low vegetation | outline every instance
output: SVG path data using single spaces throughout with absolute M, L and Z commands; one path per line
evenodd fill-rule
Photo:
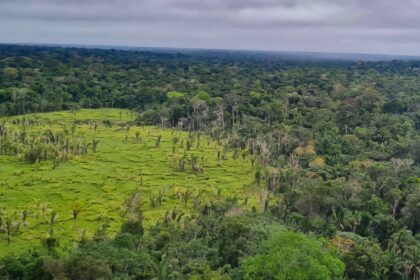
M 39 246 L 39 240 L 52 235 L 64 242 L 91 238 L 98 228 L 106 226 L 108 232 L 114 234 L 119 231 L 121 224 L 127 217 L 126 204 L 138 205 L 144 213 L 144 223 L 149 226 L 171 209 L 201 209 L 209 203 L 222 197 L 244 202 L 246 194 L 251 197 L 254 192 L 251 164 L 248 158 L 233 159 L 233 151 L 229 150 L 223 160 L 217 160 L 217 153 L 223 147 L 206 136 L 195 133 L 190 134 L 174 129 L 138 126 L 133 123 L 133 114 L 125 110 L 99 109 L 20 116 L 2 119 L 3 134 L 1 138 L 3 147 L 0 162 L 0 194 L 1 216 L 4 221 L 11 219 L 11 227 L 0 234 L 1 254 L 20 251 L 33 245 Z M 133 201 L 126 201 L 134 193 Z M 247 207 L 251 207 L 251 198 Z

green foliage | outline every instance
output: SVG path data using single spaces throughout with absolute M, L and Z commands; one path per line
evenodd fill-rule
M 254 256 L 244 259 L 241 268 L 245 279 L 339 279 L 343 277 L 344 269 L 344 264 L 337 256 L 333 248 L 325 248 L 323 243 L 314 239 L 309 238 L 302 234 L 283 230 L 274 230 L 269 238 L 261 244 L 260 253 Z
M 345 277 L 352 279 L 418 279 L 418 241 L 415 237 L 420 233 L 419 209 L 420 137 L 418 61 L 369 62 L 326 61 L 300 62 L 269 55 L 226 52 L 209 52 L 182 54 L 152 52 L 0 45 L 0 116 L 14 116 L 0 119 L 0 255 L 25 251 L 42 240 L 47 257 L 27 255 L 5 259 L 0 265 L 0 278 L 82 278 L 150 279 L 154 278 L 241 279 L 240 260 L 253 260 L 261 266 L 272 264 L 274 273 L 288 266 L 279 264 L 280 260 L 292 267 L 293 277 L 304 278 L 313 268 L 312 278 L 336 278 L 336 255 L 324 244 L 302 233 L 330 239 L 340 249 L 340 257 L 346 264 Z M 304 256 L 289 246 L 275 244 L 264 252 L 257 250 L 267 231 L 254 216 L 304 232 L 282 236 L 314 250 Z M 301 259 L 309 271 L 303 271 L 281 253 L 274 259 L 275 251 L 288 252 Z M 330 267 L 323 261 L 325 256 L 333 260 Z M 63 252 L 67 246 L 78 249 Z M 92 269 L 85 268 L 82 258 Z M 112 109 L 85 110 L 105 107 Z M 63 110 L 70 112 L 43 113 Z
M 167 98 L 170 100 L 174 100 L 174 101 L 183 99 L 185 95 L 184 93 L 173 91 L 167 93 Z
M 381 279 L 381 271 L 383 266 L 383 262 L 385 258 L 383 253 L 379 246 L 372 242 L 367 241 L 363 241 L 358 243 L 352 248 L 344 255 L 343 260 L 346 264 L 346 274 L 352 279 Z
M 207 102 L 205 103 L 210 103 L 211 101 L 211 96 L 206 92 L 202 91 L 200 92 L 193 97 L 196 99 L 201 100 Z

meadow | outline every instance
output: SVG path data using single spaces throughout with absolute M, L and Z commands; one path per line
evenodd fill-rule
M 257 193 L 253 185 L 254 174 L 250 159 L 204 135 L 172 129 L 147 126 L 137 126 L 133 123 L 135 115 L 128 110 L 112 109 L 86 109 L 72 112 L 68 111 L 27 115 L 4 118 L 0 120 L 9 131 L 15 131 L 24 126 L 28 135 L 35 135 L 47 131 L 59 132 L 72 130 L 78 139 L 89 141 L 93 138 L 97 143 L 96 152 L 92 152 L 92 146 L 88 146 L 89 151 L 83 155 L 70 155 L 59 163 L 52 160 L 43 160 L 29 163 L 17 155 L 0 154 L 0 215 L 14 217 L 15 230 L 11 232 L 11 239 L 8 245 L 6 232 L 0 233 L 0 257 L 10 252 L 20 252 L 30 247 L 39 247 L 43 239 L 53 234 L 61 243 L 70 246 L 76 241 L 86 238 L 92 238 L 96 230 L 106 223 L 109 236 L 117 233 L 125 219 L 125 202 L 134 192 L 138 193 L 145 227 L 150 227 L 158 218 L 162 218 L 168 210 L 177 209 L 188 215 L 193 215 L 197 205 L 204 205 L 212 200 L 229 198 L 239 201 L 245 207 L 258 206 Z M 73 217 L 76 209 L 78 217 Z

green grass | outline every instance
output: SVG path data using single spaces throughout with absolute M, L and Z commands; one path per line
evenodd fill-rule
M 190 190 L 194 196 L 201 191 L 207 200 L 218 200 L 218 188 L 222 197 L 235 197 L 241 200 L 246 196 L 251 196 L 247 207 L 258 204 L 252 188 L 253 172 L 249 159 L 233 159 L 233 151 L 229 151 L 227 158 L 218 165 L 216 158 L 219 145 L 205 136 L 201 137 L 200 146 L 195 142 L 191 151 L 178 147 L 178 154 L 193 154 L 199 157 L 204 169 L 200 172 L 194 172 L 189 168 L 185 172 L 173 171 L 172 148 L 172 139 L 176 136 L 181 140 L 187 138 L 188 133 L 176 130 L 133 126 L 129 129 L 128 140 L 125 140 L 126 132 L 121 126 L 135 117 L 129 111 L 113 109 L 99 109 L 95 110 L 80 110 L 75 115 L 71 112 L 60 112 L 31 115 L 27 117 L 38 121 L 37 125 L 31 125 L 29 129 L 30 133 L 36 133 L 45 129 L 62 130 L 65 126 L 69 127 L 75 116 L 78 122 L 76 132 L 86 139 L 91 139 L 93 134 L 89 121 L 94 120 L 99 123 L 95 137 L 100 140 L 96 154 L 90 153 L 85 156 L 76 156 L 60 164 L 55 170 L 51 161 L 46 161 L 35 164 L 24 163 L 14 156 L 0 156 L 0 206 L 4 211 L 20 213 L 24 208 L 29 212 L 28 226 L 20 226 L 20 232 L 12 236 L 12 243 L 7 246 L 6 233 L 0 233 L 0 256 L 13 252 L 19 252 L 34 246 L 40 246 L 40 240 L 48 236 L 48 221 L 51 211 L 58 211 L 58 223 L 54 228 L 54 234 L 63 244 L 70 244 L 74 241 L 80 240 L 81 232 L 86 231 L 86 237 L 91 238 L 101 222 L 101 217 L 106 217 L 110 222 L 109 234 L 115 234 L 119 230 L 124 219 L 124 202 L 134 190 L 139 189 L 141 193 L 141 204 L 145 218 L 144 223 L 146 227 L 150 226 L 169 209 L 179 207 L 186 211 L 193 211 L 191 200 L 186 207 L 177 196 L 178 191 Z M 149 197 L 163 189 L 166 189 L 164 203 L 152 208 Z M 76 225 L 72 219 L 71 205 L 75 201 L 81 201 L 83 208 Z M 36 202 L 46 204 L 48 209 L 44 220 Z M 102 124 L 99 120 L 110 120 L 114 125 L 110 128 Z M 156 147 L 156 139 L 160 134 L 163 138 L 160 147 Z M 135 131 L 140 131 L 141 141 L 136 140 Z M 11 121 L 21 117 L 10 117 L 1 119 Z M 10 122 L 10 129 L 15 126 Z

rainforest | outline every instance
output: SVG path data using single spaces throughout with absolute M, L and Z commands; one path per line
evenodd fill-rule
M 275 54 L 270 52 L 92 48 L 0 44 L 0 279 L 202 279 L 209 280 L 262 279 L 420 279 L 420 60 L 369 60 L 309 58 Z

